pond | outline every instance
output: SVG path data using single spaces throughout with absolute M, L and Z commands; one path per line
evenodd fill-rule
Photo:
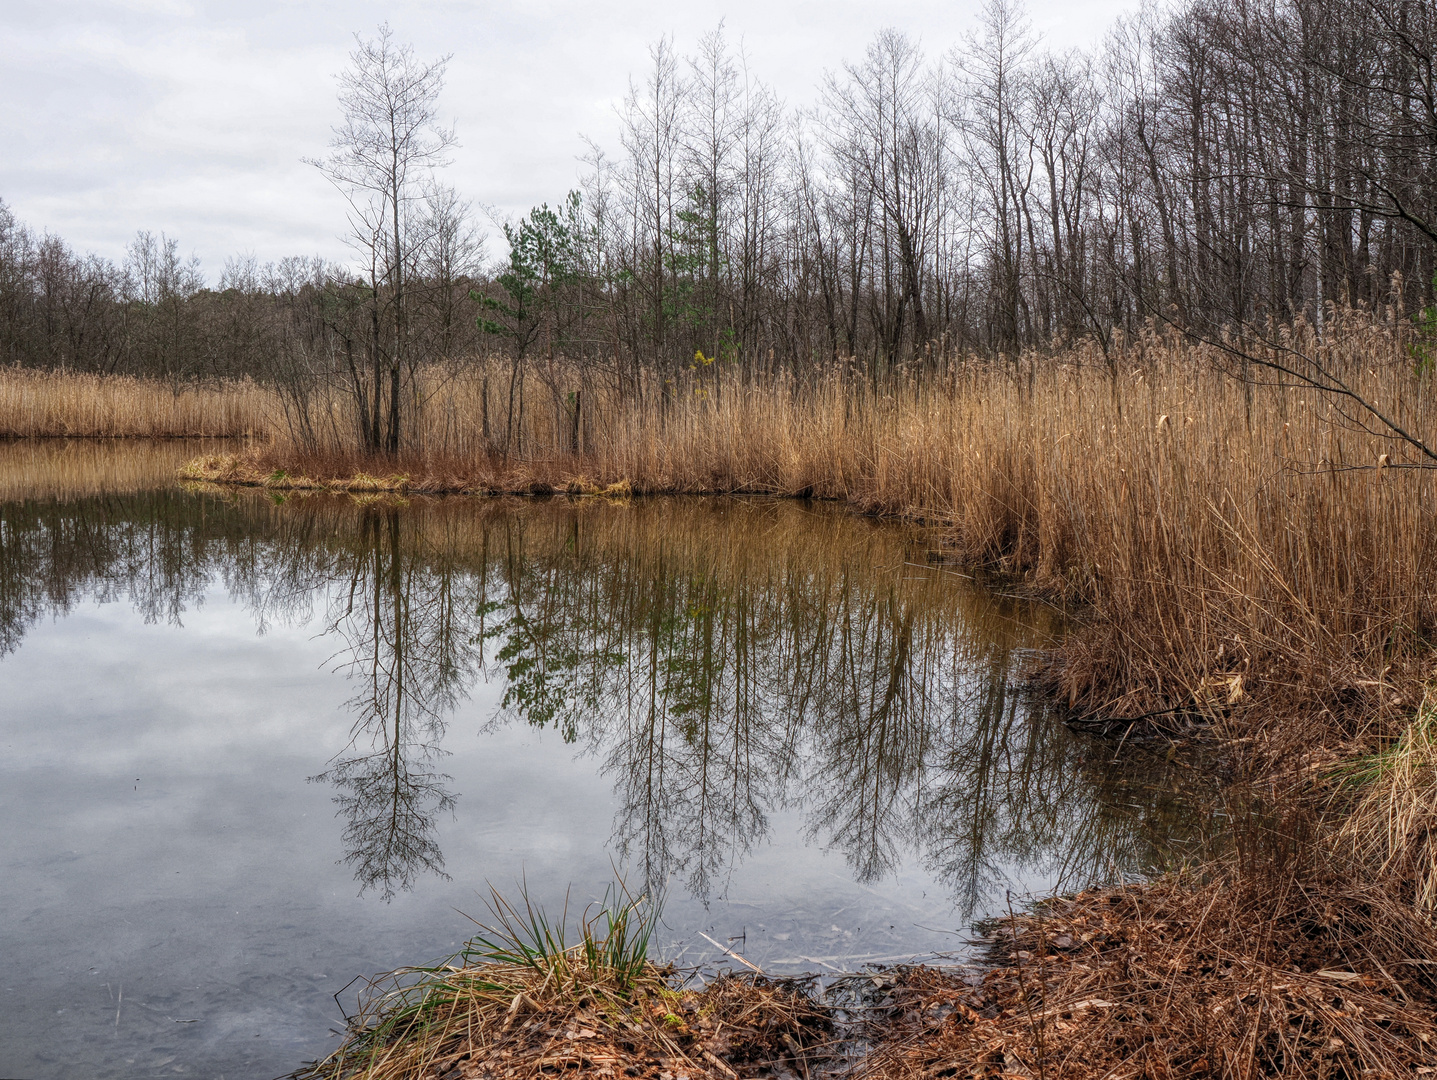
M 1032 659 L 1062 631 L 1054 611 L 990 592 L 934 560 L 942 538 L 930 530 L 865 519 L 830 504 L 750 499 L 427 500 L 186 489 L 169 479 L 195 446 L 0 445 L 0 1076 L 38 1080 L 71 1076 L 271 1078 L 331 1049 L 342 1018 L 333 996 L 354 977 L 449 955 L 485 916 L 486 884 L 574 915 L 617 878 L 665 897 L 659 954 L 684 966 L 725 961 L 716 942 L 771 972 L 826 971 L 964 952 L 973 921 L 1048 892 L 1162 866 L 1198 828 L 1163 761 L 1072 734 L 1020 687 Z

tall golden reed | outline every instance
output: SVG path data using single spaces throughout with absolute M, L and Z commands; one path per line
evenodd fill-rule
M 15 368 L 0 368 L 0 438 L 43 437 L 234 437 L 271 430 L 270 412 L 276 405 L 273 395 L 249 380 L 207 383 L 171 382 L 122 376 L 38 372 Z

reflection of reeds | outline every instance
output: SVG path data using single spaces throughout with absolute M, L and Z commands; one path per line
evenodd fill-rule
M 0 503 L 35 498 L 69 500 L 98 495 L 135 493 L 173 485 L 179 469 L 197 453 L 215 445 L 204 441 L 95 440 L 46 439 L 42 440 L 0 440 Z M 236 444 L 217 444 L 233 448 Z

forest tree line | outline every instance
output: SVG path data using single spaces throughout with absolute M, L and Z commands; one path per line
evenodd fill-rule
M 931 56 L 901 31 L 880 32 L 862 57 L 829 72 L 812 107 L 789 107 L 760 79 L 719 27 L 683 56 L 666 37 L 650 48 L 650 68 L 630 81 L 618 146 L 589 145 L 575 190 L 502 227 L 509 252 L 487 263 L 477 215 L 443 180 L 453 134 L 435 122 L 446 60 L 422 63 L 386 29 L 360 42 L 340 83 L 341 122 L 320 168 L 348 196 L 352 265 L 299 257 L 265 265 L 235 257 L 211 286 L 172 238 L 139 233 L 121 264 L 74 252 L 59 237 L 31 232 L 0 202 L 0 363 L 167 377 L 337 378 L 357 396 L 372 446 L 398 439 L 400 398 L 420 365 L 501 355 L 515 367 L 565 362 L 632 394 L 698 366 L 731 365 L 746 374 L 805 373 L 849 360 L 876 377 L 899 366 L 961 355 L 993 356 L 1136 329 L 1155 319 L 1202 332 L 1305 318 L 1320 325 L 1329 306 L 1397 304 L 1407 314 L 1432 303 L 1437 217 L 1437 9 L 1427 0 L 1192 0 L 1122 18 L 1093 50 L 1063 50 L 1033 34 L 1014 0 L 990 0 L 972 30 L 948 52 Z

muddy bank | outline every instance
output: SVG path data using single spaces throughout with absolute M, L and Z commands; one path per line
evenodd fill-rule
M 1421 1076 L 1437 1070 L 1437 937 L 1406 908 L 1373 887 L 1357 887 L 1307 871 L 1271 877 L 1260 888 L 1226 870 L 1204 881 L 1176 875 L 1150 884 L 1088 891 L 990 925 L 981 967 L 907 966 L 830 979 L 772 979 L 750 972 L 724 975 L 698 988 L 686 988 L 684 975 L 648 966 L 628 988 L 583 976 L 565 981 L 541 967 L 479 966 L 447 972 L 431 983 L 429 1001 L 446 1000 L 444 1017 L 394 1019 L 417 998 L 378 998 L 339 1053 L 294 1075 L 297 1080 L 333 1080 L 362 1076 L 434 1080 L 581 1075 L 654 1078 L 868 1076 L 896 1080 L 943 1077 Z
M 976 985 L 936 969 L 915 968 L 899 973 L 885 1010 L 873 1018 L 874 1048 L 861 1062 L 866 1074 L 887 1078 L 1006 1075 L 1063 1077 L 1356 1076 L 1425 1075 L 1437 1064 L 1434 981 L 1437 947 L 1430 929 L 1378 890 L 1298 875 L 1253 886 L 1225 874 L 1205 883 L 1177 877 L 1138 887 L 1087 892 L 995 928 L 992 966 Z

